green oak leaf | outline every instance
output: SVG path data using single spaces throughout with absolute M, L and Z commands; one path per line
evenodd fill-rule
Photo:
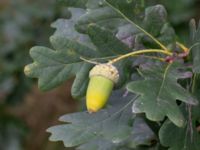
M 161 142 L 164 146 L 170 147 L 169 150 L 199 150 L 200 145 L 199 140 L 200 142 L 200 136 L 198 130 L 197 132 L 197 128 L 196 123 L 199 127 L 200 115 L 200 107 L 199 105 L 195 106 L 188 105 L 184 105 L 180 108 L 182 108 L 184 115 L 185 116 L 187 116 L 187 124 L 182 128 L 175 127 L 173 123 L 168 120 L 164 123 L 160 129 L 159 133 L 159 137 Z M 193 94 L 197 97 L 198 101 L 200 101 L 200 85 L 198 84 L 200 81 L 200 76 L 199 74 L 195 74 L 195 76 L 193 80 L 193 86 L 192 90 Z
M 151 146 L 152 144 L 151 142 L 155 140 L 157 140 L 155 135 L 151 129 L 146 123 L 143 118 L 138 117 L 137 116 L 134 120 L 132 132 L 132 134 L 128 141 L 127 142 L 128 147 L 132 148 L 136 148 L 136 147 L 144 145 L 147 146 Z
M 200 142 L 200 136 L 198 130 L 197 132 L 197 128 L 196 123 L 199 127 L 200 113 L 200 107 L 199 105 L 195 106 L 188 105 L 184 105 L 180 108 L 182 108 L 184 115 L 185 116 L 187 116 L 187 123 L 183 128 L 179 128 L 174 125 L 173 123 L 168 120 L 163 124 L 159 132 L 159 137 L 162 145 L 169 147 L 169 150 L 199 150 L 200 145 L 199 140 Z M 199 89 L 200 91 L 200 85 L 198 84 L 200 81 L 200 75 L 198 74 L 196 74 L 193 80 L 193 86 L 192 90 L 193 94 L 197 97 L 198 101 L 200 101 L 200 94 Z
M 153 121 L 159 121 L 163 120 L 166 115 L 175 125 L 180 126 L 178 127 L 184 126 L 185 121 L 183 116 L 176 103 L 176 99 L 186 103 L 193 105 L 197 104 L 197 102 L 195 98 L 186 90 L 177 83 L 177 80 L 185 77 L 179 72 L 177 67 L 178 67 L 177 63 L 171 63 L 173 64 L 164 65 L 162 69 L 158 66 L 152 66 L 144 67 L 139 70 L 145 79 L 143 80 L 138 81 L 134 81 L 128 84 L 127 89 L 132 92 L 137 94 L 141 96 L 134 102 L 134 103 L 132 108 L 134 113 L 140 113 L 145 112 L 147 118 Z
M 182 128 L 180 128 L 176 126 L 171 122 L 169 120 L 165 121 L 165 122 L 160 129 L 159 133 L 159 137 L 162 145 L 168 147 L 170 147 L 169 150 L 199 150 L 200 145 L 199 140 L 200 142 L 200 136 L 196 128 L 196 120 L 194 119 L 193 112 L 191 116 L 189 116 L 189 114 L 190 113 L 186 113 L 186 116 L 190 117 L 191 117 L 192 120 L 188 120 L 187 124 Z M 189 112 L 189 110 L 187 111 Z M 199 110 L 199 107 L 198 108 Z
M 167 12 L 165 8 L 163 7 L 165 6 L 159 5 L 154 5 L 156 6 L 147 7 L 145 11 L 144 26 L 146 30 L 150 33 L 155 36 L 158 36 L 159 35 L 161 30 L 163 26 L 167 21 Z
M 193 86 L 193 93 L 196 97 L 198 100 L 199 102 L 200 100 L 200 83 L 199 85 L 200 81 L 200 74 L 196 74 L 194 75 Z M 193 119 L 198 120 L 199 123 L 200 121 L 200 105 L 197 106 L 193 107 L 192 106 Z
M 119 143 L 123 141 L 128 138 L 131 134 L 132 126 L 131 128 L 130 122 L 133 118 L 134 116 L 132 113 L 131 109 L 132 103 L 135 99 L 132 94 L 129 95 L 125 97 L 124 98 L 122 94 L 120 97 L 122 98 L 116 100 L 115 96 L 111 96 L 111 99 L 115 100 L 115 104 L 111 106 L 96 113 L 89 114 L 88 112 L 79 112 L 65 115 L 60 118 L 60 121 L 68 123 L 66 124 L 59 125 L 49 128 L 47 131 L 51 133 L 50 140 L 53 141 L 63 141 L 65 146 L 67 147 L 71 147 L 81 145 L 86 143 L 96 138 L 102 138 L 106 140 L 108 140 L 115 144 Z
M 113 7 L 114 8 L 118 10 L 122 13 L 127 17 L 130 19 L 135 21 L 140 18 L 142 13 L 143 13 L 144 7 L 144 6 L 142 1 L 130 0 L 105 0 L 108 5 Z
M 118 27 L 122 26 L 127 24 L 128 22 L 114 10 L 110 7 L 106 1 L 102 0 L 93 0 L 95 1 L 89 0 L 86 6 L 87 6 L 87 12 L 81 16 L 77 22 L 76 27 L 77 31 L 85 33 L 87 30 L 87 25 L 93 23 L 97 24 L 100 26 L 113 31 L 114 32 L 116 32 Z M 122 0 L 119 0 L 114 2 L 115 3 L 122 9 L 126 12 L 126 14 L 130 16 L 136 20 L 139 20 L 138 17 L 142 10 L 139 6 L 140 6 L 140 2 L 138 1 L 134 1 L 130 2 Z M 110 3 L 114 4 L 113 3 L 113 2 L 109 2 Z
M 145 13 L 142 18 L 139 14 L 140 18 L 135 20 L 136 16 L 133 20 L 133 15 L 131 18 L 128 14 L 128 9 L 122 9 L 120 3 L 118 3 L 112 0 L 107 0 L 108 5 L 114 10 L 125 20 L 131 24 L 134 28 L 139 28 L 135 26 L 137 25 L 136 24 L 141 26 L 142 27 L 148 32 L 158 39 L 161 42 L 166 45 L 171 49 L 173 49 L 175 45 L 175 41 L 176 35 L 174 30 L 169 24 L 167 20 L 167 14 L 166 9 L 161 5 L 157 5 L 148 7 L 145 9 Z M 153 41 L 143 33 L 141 35 L 141 31 L 140 30 L 140 34 L 133 36 L 137 39 L 140 39 L 137 41 L 136 39 L 136 44 L 139 43 L 144 43 L 145 46 L 149 46 L 152 48 L 155 44 L 155 42 Z M 130 35 L 133 31 L 135 30 L 131 29 L 133 30 L 130 30 Z M 143 20 L 139 22 L 138 21 L 138 20 Z M 134 15 L 137 16 L 136 14 Z
M 116 33 L 116 37 L 121 41 L 131 48 L 133 48 L 137 49 L 137 44 L 139 44 L 135 42 L 138 40 L 136 40 L 138 35 L 140 35 L 141 31 L 134 27 L 132 26 L 134 25 L 129 24 L 125 24 L 125 25 L 118 27 L 118 32 Z
M 79 98 L 84 97 L 85 93 L 86 95 L 86 91 L 88 84 L 89 80 L 88 76 L 89 78 L 89 72 L 92 68 L 95 65 L 87 63 L 83 63 L 82 67 L 81 67 L 79 72 L 76 73 L 76 77 L 72 85 L 71 89 L 71 93 L 74 98 Z
M 166 45 L 170 48 L 174 48 L 175 43 L 176 39 L 176 35 L 174 30 L 171 25 L 169 25 L 168 21 L 168 17 L 167 12 L 164 6 L 162 5 L 154 5 L 156 6 L 151 6 L 146 8 L 145 11 L 145 15 L 143 23 L 144 29 L 150 33 L 155 37 L 161 42 L 165 45 Z M 150 44 L 155 45 L 155 43 L 153 44 L 151 39 L 145 39 L 148 41 L 145 41 L 150 43 Z
M 93 65 L 85 62 L 79 58 L 82 57 L 89 59 L 93 59 L 96 58 L 101 59 L 105 57 L 111 57 L 116 56 L 127 53 L 130 49 L 113 35 L 112 33 L 95 25 L 88 26 L 88 34 L 89 34 L 88 38 L 80 38 L 81 39 L 75 37 L 82 37 L 78 33 L 74 35 L 72 39 L 68 38 L 70 35 L 70 31 L 65 33 L 64 35 L 60 35 L 56 33 L 50 39 L 51 43 L 53 47 L 56 51 L 46 47 L 41 47 L 37 46 L 32 48 L 30 52 L 31 57 L 34 59 L 34 63 L 27 66 L 25 70 L 26 75 L 30 77 L 39 78 L 39 88 L 45 91 L 54 88 L 70 78 L 76 76 L 75 80 L 72 86 L 72 95 L 76 98 L 82 97 L 85 94 L 88 81 L 88 76 L 89 72 Z M 88 45 L 85 41 L 80 40 L 87 39 L 90 38 L 94 42 L 93 46 Z M 114 50 L 112 46 L 115 43 L 116 46 Z M 104 63 L 109 58 L 103 59 Z M 100 43 L 104 43 L 104 45 L 100 45 Z M 105 39 L 109 39 L 106 42 Z M 92 47 L 96 47 L 93 50 Z M 123 79 L 123 73 L 121 77 Z
M 107 140 L 101 138 L 97 138 L 97 139 L 92 140 L 87 143 L 83 144 L 77 148 L 75 149 L 80 150 L 116 150 L 117 148 L 117 146 L 113 143 Z
M 86 33 L 87 29 L 87 26 L 92 23 L 98 24 L 100 26 L 111 30 L 116 31 L 117 27 L 127 23 L 124 19 L 119 16 L 116 12 L 109 7 L 107 6 L 102 7 L 93 9 L 88 9 L 86 13 L 81 16 L 77 22 L 75 27 L 78 31 L 82 33 Z
M 74 27 L 77 21 L 80 17 L 80 16 L 86 12 L 84 9 L 76 8 L 68 8 L 72 15 L 70 19 L 59 19 L 51 24 L 51 27 L 56 28 L 54 35 L 63 36 L 75 41 L 79 43 L 89 47 L 93 49 L 97 49 L 96 48 L 91 41 L 88 35 L 84 34 L 82 34 L 76 31 L 75 27 Z
M 170 21 L 173 25 L 177 25 L 176 26 L 181 24 L 185 22 L 185 21 L 190 19 L 191 17 L 195 15 L 195 9 L 194 11 L 193 7 L 195 4 L 196 0 L 177 0 L 172 3 L 173 2 L 169 1 L 147 0 L 149 1 L 145 1 L 146 5 L 154 5 L 158 3 L 158 2 L 163 5 L 164 5 L 166 9 L 167 9 L 169 13 L 170 11 L 169 16 Z
M 193 63 L 193 71 L 196 73 L 200 73 L 200 64 L 199 66 L 200 62 L 200 21 L 197 28 L 195 20 L 191 20 L 190 25 L 190 34 L 191 46 L 192 48 L 190 52 L 192 53 Z
M 119 54 L 125 54 L 131 51 L 129 47 L 128 47 L 118 39 L 116 37 L 113 33 L 108 30 L 104 29 L 102 29 L 98 26 L 94 24 L 90 24 L 88 28 L 88 34 L 90 38 L 93 43 L 98 49 L 99 51 L 104 53 L 104 55 L 109 56 L 113 55 L 114 54 L 118 55 Z
M 30 52 L 31 57 L 34 59 L 34 63 L 30 64 L 25 67 L 25 71 L 26 75 L 31 77 L 38 78 L 39 78 L 39 81 L 38 81 L 40 89 L 45 91 L 53 88 L 61 84 L 68 79 L 75 75 L 80 69 L 82 65 L 82 61 L 80 60 L 80 56 L 90 57 L 91 58 L 95 57 L 95 54 L 93 50 L 83 45 L 81 45 L 70 40 L 64 37 L 56 36 L 52 36 L 51 38 L 51 42 L 54 47 L 55 47 L 57 51 L 55 51 L 51 49 L 46 47 L 36 46 L 31 49 Z
M 111 31 L 116 34 L 116 37 L 122 41 L 127 45 L 132 48 L 138 44 L 136 43 L 141 41 L 134 40 L 142 33 L 134 26 L 127 21 L 127 18 L 133 20 L 140 25 L 166 45 L 170 48 L 173 48 L 175 41 L 175 33 L 172 27 L 168 24 L 167 19 L 167 14 L 165 8 L 161 5 L 152 6 L 146 8 L 144 15 L 140 15 L 144 12 L 143 4 L 139 1 L 128 1 L 120 0 L 116 1 L 110 0 L 106 1 L 98 0 L 89 0 L 86 4 L 87 9 L 83 13 L 76 21 L 75 26 L 76 30 L 82 33 L 87 34 L 88 25 L 92 24 L 96 24 Z M 146 42 L 152 44 L 156 45 L 149 39 L 143 39 L 142 42 Z M 143 37 L 146 37 L 146 34 L 142 34 Z M 153 29 L 152 26 L 157 26 Z
M 172 26 L 168 23 L 165 23 L 162 28 L 160 32 L 160 35 L 157 37 L 159 41 L 166 45 L 167 45 L 168 48 L 172 50 L 174 50 L 174 49 L 176 45 L 176 35 L 175 31 Z
M 90 38 L 93 43 L 97 48 L 97 49 L 100 53 L 99 54 L 100 57 L 103 53 L 103 57 L 108 56 L 117 56 L 125 54 L 131 52 L 131 50 L 124 42 L 122 43 L 111 31 L 104 29 L 103 29 L 98 26 L 94 24 L 90 24 L 88 27 L 88 31 L 87 31 Z M 119 62 L 114 65 L 118 68 L 119 74 L 120 76 L 119 81 L 116 85 L 116 88 L 120 88 L 126 81 L 129 78 L 130 74 L 128 70 L 126 69 L 130 68 L 130 61 L 128 60 L 123 60 Z

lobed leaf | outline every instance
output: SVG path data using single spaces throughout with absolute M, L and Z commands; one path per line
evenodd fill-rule
M 146 30 L 150 33 L 155 36 L 158 36 L 159 35 L 161 30 L 163 26 L 167 21 L 167 13 L 164 7 L 165 6 L 160 5 L 156 5 L 156 6 L 147 7 L 145 11 L 144 26 Z
M 136 117 L 134 120 L 132 132 L 131 136 L 127 141 L 128 144 L 125 144 L 129 146 L 127 147 L 133 148 L 137 148 L 139 146 L 150 146 L 152 145 L 152 141 L 156 141 L 157 140 L 156 137 L 155 133 L 152 130 L 146 123 L 143 118 L 139 117 Z
M 176 35 L 174 30 L 171 25 L 169 25 L 168 21 L 168 17 L 167 12 L 164 6 L 162 5 L 154 5 L 156 6 L 151 6 L 146 8 L 145 11 L 145 15 L 143 23 L 144 29 L 150 33 L 155 37 L 162 43 L 172 49 L 174 48 L 176 39 Z M 145 45 L 150 45 L 151 47 L 154 46 L 155 48 L 155 42 L 145 36 L 144 35 L 143 41 Z
M 88 59 L 100 58 L 107 56 L 114 56 L 119 55 L 125 53 L 130 49 L 109 32 L 98 27 L 94 25 L 89 27 L 90 37 L 92 41 L 96 41 L 92 47 L 98 47 L 93 49 L 84 42 L 77 39 L 76 37 L 81 37 L 77 34 L 69 40 L 70 32 L 63 35 L 56 34 L 50 38 L 53 47 L 57 51 L 44 47 L 39 47 L 37 46 L 32 48 L 30 52 L 31 57 L 33 58 L 35 62 L 25 67 L 25 73 L 30 77 L 39 78 L 39 88 L 45 91 L 53 88 L 61 84 L 65 81 L 74 76 L 76 76 L 72 89 L 72 93 L 74 97 L 80 97 L 84 95 L 88 81 L 88 73 L 92 66 L 93 65 L 87 64 L 84 65 L 84 62 L 79 57 L 89 58 Z M 112 44 L 117 42 L 116 50 L 112 48 Z M 104 47 L 103 46 L 98 43 L 104 43 Z M 110 39 L 105 41 L 104 37 L 105 38 Z M 107 49 L 103 48 L 105 47 L 109 47 Z
M 61 84 L 68 79 L 75 75 L 79 71 L 82 64 L 82 61 L 80 60 L 80 56 L 85 56 L 96 57 L 90 52 L 94 51 L 82 45 L 77 43 L 72 42 L 64 37 L 54 36 L 51 39 L 51 43 L 53 43 L 54 47 L 59 48 L 57 51 L 44 47 L 40 47 L 38 46 L 34 47 L 30 50 L 30 54 L 32 58 L 33 58 L 35 62 L 25 67 L 25 72 L 27 76 L 40 78 L 39 79 L 39 88 L 43 90 L 48 90 L 53 88 Z M 70 44 L 70 48 L 65 46 L 69 46 Z M 57 47 L 55 43 L 59 44 L 57 45 Z
M 76 31 L 75 27 L 74 27 L 77 21 L 86 11 L 85 9 L 77 8 L 68 8 L 72 15 L 70 19 L 59 19 L 53 23 L 52 22 L 51 27 L 55 28 L 56 30 L 54 34 L 54 35 L 63 36 L 69 38 L 69 39 L 77 42 L 84 45 L 89 47 L 93 49 L 95 49 L 95 47 L 92 43 L 88 35 L 84 34 L 82 34 Z
M 196 26 L 196 22 L 193 20 L 191 20 L 190 25 L 190 34 L 191 46 L 191 50 L 190 50 L 192 54 L 193 66 L 193 71 L 196 73 L 200 73 L 200 65 L 199 67 L 200 61 L 200 21 L 198 27 Z
M 104 29 L 102 29 L 98 26 L 94 25 L 96 24 L 90 24 L 88 28 L 88 34 L 90 38 L 94 45 L 98 48 L 99 52 L 105 56 L 110 56 L 114 54 L 117 55 L 125 54 L 131 51 L 132 50 L 128 47 L 118 39 L 116 37 L 113 33 L 108 30 Z
M 199 140 L 200 142 L 200 136 L 196 129 L 194 120 L 192 123 L 192 127 L 189 127 L 189 123 L 182 128 L 179 128 L 172 123 L 168 119 L 162 126 L 159 132 L 159 137 L 162 145 L 163 144 L 165 146 L 170 147 L 169 150 L 180 150 L 184 149 L 185 150 L 199 150 L 200 145 Z
M 130 136 L 131 132 L 131 127 L 129 123 L 133 118 L 131 110 L 131 105 L 134 100 L 135 99 L 131 96 L 126 97 L 122 98 L 121 97 L 120 101 L 124 101 L 116 104 L 109 108 L 100 111 L 96 113 L 90 114 L 88 112 L 84 112 L 69 114 L 65 115 L 60 118 L 60 121 L 63 121 L 69 123 L 52 127 L 46 130 L 52 134 L 50 138 L 51 141 L 63 141 L 66 147 L 70 147 L 80 145 L 88 142 L 96 138 L 100 137 L 106 140 L 106 139 L 112 141 L 112 143 L 119 143 L 126 139 Z
M 117 146 L 113 143 L 107 140 L 99 138 L 92 140 L 89 142 L 82 145 L 77 148 L 77 150 L 116 150 Z
M 93 66 L 93 65 L 88 63 L 84 63 L 80 69 L 80 70 L 76 75 L 76 77 L 71 88 L 71 93 L 73 97 L 78 98 L 84 97 L 85 93 L 86 95 L 86 90 L 88 85 L 89 79 L 89 72 Z
M 142 73 L 144 72 L 143 76 L 145 80 L 138 81 L 134 81 L 128 84 L 127 89 L 132 92 L 137 94 L 141 96 L 134 102 L 134 103 L 132 108 L 134 113 L 140 113 L 145 112 L 147 118 L 153 121 L 159 121 L 163 120 L 166 115 L 175 125 L 180 126 L 178 127 L 184 126 L 185 121 L 183 116 L 176 103 L 176 99 L 181 101 L 192 105 L 196 105 L 198 103 L 196 99 L 187 91 L 177 83 L 177 79 L 184 77 L 178 72 L 177 71 L 177 67 L 178 67 L 176 63 L 172 63 L 174 64 L 169 64 L 162 69 L 161 68 L 157 69 L 156 67 L 147 67 L 144 69 L 141 68 L 140 71 Z
M 90 9 L 84 14 L 80 17 L 75 26 L 78 31 L 82 33 L 86 33 L 88 25 L 93 23 L 97 24 L 102 27 L 115 31 L 117 27 L 127 23 L 116 13 L 116 12 L 109 7 L 107 6 L 103 7 L 102 7 L 94 9 Z
M 142 7 L 144 7 L 142 1 L 128 0 L 105 0 L 106 2 L 106 3 L 115 8 L 122 13 L 127 17 L 132 20 L 136 20 L 135 21 L 140 17 L 136 17 L 136 16 L 140 16 L 143 11 L 144 8 Z

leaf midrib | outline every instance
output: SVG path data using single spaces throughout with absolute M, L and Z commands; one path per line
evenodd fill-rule
M 161 85 L 159 89 L 158 94 L 156 98 L 157 102 L 161 101 L 160 100 L 159 98 L 161 93 L 162 93 L 163 87 L 164 89 L 164 84 L 165 84 L 168 72 L 172 64 L 173 63 L 169 64 L 168 65 L 165 70 L 163 75 L 163 79 Z

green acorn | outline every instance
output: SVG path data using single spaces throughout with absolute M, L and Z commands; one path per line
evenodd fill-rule
M 115 83 L 117 83 L 119 79 L 119 75 L 118 71 L 116 67 L 110 64 L 100 64 L 93 67 L 89 74 L 90 79 L 87 91 L 86 98 L 86 105 L 89 112 L 96 112 L 102 108 L 103 108 L 107 101 L 113 89 Z

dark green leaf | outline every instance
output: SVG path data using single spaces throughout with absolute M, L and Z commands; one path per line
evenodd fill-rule
M 171 49 L 173 49 L 175 44 L 176 39 L 176 35 L 174 30 L 169 24 L 167 18 L 167 13 L 165 7 L 161 5 L 154 5 L 156 6 L 147 7 L 145 10 L 145 17 L 143 22 L 145 30 L 152 34 L 155 37 L 161 42 L 165 45 L 169 47 Z M 144 39 L 148 41 L 143 41 L 145 42 L 149 42 L 152 46 L 153 45 L 155 45 L 155 41 L 154 44 L 152 44 L 152 40 L 148 39 Z
M 104 7 L 97 8 L 95 9 L 91 9 L 87 10 L 87 12 L 81 16 L 77 22 L 76 27 L 76 29 L 80 32 L 86 33 L 87 29 L 87 26 L 92 23 L 95 23 L 101 26 L 107 28 L 105 29 L 110 29 L 115 31 L 117 27 L 127 23 L 123 20 L 115 11 L 110 8 L 106 6 Z
M 89 39 L 84 35 L 78 33 L 74 33 L 74 36 L 68 29 L 64 34 L 60 35 L 58 34 L 62 31 L 58 31 L 66 24 L 64 23 L 57 30 L 58 33 L 54 33 L 56 34 L 50 38 L 52 45 L 57 51 L 44 47 L 40 47 L 36 46 L 31 49 L 30 53 L 35 62 L 32 64 L 27 66 L 25 70 L 26 74 L 31 77 L 39 78 L 39 85 L 40 89 L 44 90 L 48 90 L 53 88 L 63 83 L 63 82 L 76 75 L 75 83 L 73 84 L 72 91 L 72 95 L 75 97 L 81 97 L 85 93 L 88 80 L 87 76 L 90 69 L 91 69 L 91 65 L 87 64 L 83 66 L 83 61 L 79 58 L 81 57 L 94 59 L 92 58 L 99 58 L 107 56 L 114 56 L 126 53 L 131 50 L 127 46 L 117 39 L 112 33 L 102 29 L 96 26 L 91 26 L 89 29 L 89 33 L 92 40 L 98 49 L 93 49 L 88 46 L 95 47 L 95 46 L 87 43 L 85 43 L 90 41 L 80 41 L 84 39 Z M 117 45 L 115 46 L 113 50 L 113 45 Z M 84 67 L 87 70 L 83 70 Z M 68 21 L 67 25 L 70 23 Z
M 107 3 L 115 8 L 121 12 L 130 19 L 132 20 L 136 20 L 136 18 L 139 19 L 136 16 L 142 15 L 141 14 L 143 10 L 143 5 L 142 1 L 130 0 L 106 0 Z
M 26 74 L 31 77 L 35 77 L 39 78 L 39 85 L 40 89 L 44 90 L 48 90 L 53 88 L 61 84 L 66 80 L 73 76 L 78 72 L 79 72 L 80 68 L 82 65 L 82 61 L 80 60 L 80 56 L 83 56 L 88 57 L 90 54 L 92 59 L 94 56 L 91 49 L 83 45 L 76 43 L 73 42 L 66 38 L 57 36 L 53 36 L 52 38 L 51 36 L 51 42 L 53 45 L 57 50 L 57 51 L 44 47 L 41 47 L 37 46 L 32 48 L 30 52 L 31 57 L 33 58 L 35 62 L 27 66 L 26 65 L 25 72 Z
M 98 138 L 94 140 L 92 140 L 89 142 L 85 144 L 84 144 L 77 148 L 77 150 L 116 150 L 116 145 L 113 143 L 107 140 L 99 138 Z
M 115 11 L 107 5 L 108 3 L 102 0 L 93 0 L 95 1 L 89 0 L 87 4 L 87 12 L 83 15 L 81 17 L 77 22 L 76 26 L 77 30 L 81 32 L 86 33 L 87 29 L 87 25 L 92 24 L 90 23 L 95 23 L 101 26 L 102 27 L 104 27 L 113 31 L 116 32 L 118 27 L 122 26 L 127 24 L 127 21 L 123 18 Z M 132 2 L 121 0 L 120 0 L 113 2 L 114 1 L 109 1 L 110 5 L 115 4 L 117 5 L 115 6 L 119 6 L 120 10 L 122 9 L 123 12 L 136 20 L 137 16 L 141 13 L 142 10 L 141 5 L 139 1 L 132 1 Z
M 193 20 L 191 20 L 190 25 L 191 46 L 192 47 L 191 51 L 193 59 L 193 71 L 196 73 L 200 73 L 200 64 L 199 66 L 200 62 L 200 21 L 198 27 L 196 27 L 196 22 Z
M 70 147 L 86 143 L 95 138 L 100 137 L 110 140 L 113 143 L 119 143 L 129 137 L 131 133 L 131 127 L 129 123 L 133 117 L 132 115 L 131 108 L 132 103 L 135 99 L 131 96 L 125 97 L 123 98 L 121 94 L 121 98 L 120 101 L 111 107 L 111 105 L 108 109 L 102 110 L 96 113 L 90 114 L 88 112 L 84 112 L 69 114 L 61 117 L 60 120 L 69 123 L 52 127 L 47 130 L 48 132 L 52 133 L 51 137 L 50 138 L 51 141 L 63 141 L 66 147 Z
M 170 22 L 174 24 L 175 25 L 180 25 L 178 26 L 179 28 L 181 24 L 182 29 L 184 26 L 183 24 L 185 23 L 191 18 L 195 15 L 195 9 L 193 9 L 193 7 L 195 4 L 196 0 L 177 0 L 172 3 L 171 1 L 164 1 L 154 0 L 150 0 L 148 1 L 144 1 L 147 3 L 151 1 L 154 3 L 149 5 L 153 5 L 159 3 L 165 6 L 165 7 L 169 13 L 169 16 Z
M 169 25 L 167 21 L 167 14 L 165 9 L 162 5 L 158 5 L 150 7 L 147 7 L 145 10 L 144 20 L 139 22 L 136 20 L 142 20 L 142 19 L 141 15 L 139 19 L 135 19 L 137 15 L 133 13 L 135 15 L 134 19 L 131 17 L 127 15 L 128 11 L 128 9 L 120 9 L 121 7 L 120 2 L 119 4 L 116 2 L 112 0 L 107 0 L 108 3 L 110 7 L 114 9 L 119 15 L 134 26 L 135 27 L 139 25 L 144 27 L 146 31 L 150 33 L 153 36 L 158 38 L 158 40 L 159 40 L 171 49 L 173 49 L 175 45 L 175 33 L 172 27 L 170 26 Z M 147 38 L 146 34 L 142 33 L 144 34 L 138 36 L 144 37 L 142 39 L 137 42 L 143 42 L 146 46 L 150 46 L 151 48 L 155 45 L 155 41 L 152 41 L 152 39 Z M 130 2 L 135 2 L 138 6 L 137 2 L 133 1 Z M 122 1 L 125 3 L 127 3 L 127 1 Z M 121 2 L 121 0 L 118 1 Z M 142 8 L 139 9 L 142 10 Z M 131 22 L 132 19 L 132 24 Z M 138 25 L 135 24 L 137 23 Z
M 135 147 L 140 146 L 142 145 L 151 146 L 152 143 L 151 142 L 156 140 L 156 137 L 154 133 L 153 132 L 145 122 L 142 118 L 136 117 L 134 120 L 133 128 L 131 137 L 130 138 L 128 141 L 128 146 L 131 148 L 137 148 Z
M 183 105 L 182 108 L 183 111 L 185 116 L 188 118 L 187 123 L 183 128 L 179 128 L 175 126 L 168 120 L 164 123 L 159 132 L 159 135 L 161 142 L 164 146 L 166 146 L 170 147 L 170 150 L 178 150 L 182 149 L 187 150 L 199 150 L 200 145 L 199 140 L 200 142 L 200 136 L 198 130 L 197 132 L 197 127 L 199 127 L 199 123 L 198 122 L 200 118 L 200 108 L 198 104 L 198 106 L 194 106 L 188 105 L 187 106 Z M 193 80 L 193 86 L 192 91 L 196 97 L 200 100 L 199 97 L 200 97 L 199 92 L 199 84 L 200 78 L 199 74 L 196 74 Z
M 91 24 L 88 28 L 88 34 L 90 37 L 92 42 L 93 42 L 100 52 L 106 56 L 111 56 L 113 54 L 119 55 L 120 54 L 125 54 L 131 51 L 127 46 L 118 39 L 116 37 L 113 33 L 105 29 L 101 29 L 101 28 L 93 24 Z
M 167 21 L 167 13 L 164 7 L 165 6 L 159 5 L 155 5 L 157 6 L 153 6 L 146 8 L 145 12 L 144 25 L 145 29 L 150 33 L 155 36 L 158 36 L 159 35 L 161 30 L 163 26 Z
M 168 24 L 170 23 L 165 23 L 161 29 L 160 31 L 160 35 L 158 36 L 158 40 L 164 44 L 164 45 L 168 46 L 169 49 L 174 50 L 176 43 L 176 35 L 174 30 L 171 25 Z
M 200 145 L 199 140 L 200 142 L 200 136 L 198 132 L 196 130 L 195 123 L 194 121 L 192 127 L 189 127 L 189 123 L 184 127 L 183 128 L 179 128 L 173 124 L 173 123 L 168 120 L 163 125 L 160 130 L 159 135 L 161 142 L 164 146 L 170 147 L 170 149 L 168 150 L 199 150 Z
M 123 43 L 111 32 L 109 30 L 103 29 L 98 26 L 94 24 L 90 24 L 88 28 L 88 34 L 91 40 L 96 47 L 99 52 L 99 56 L 103 55 L 104 56 L 116 56 L 128 53 L 129 52 L 131 52 L 131 50 L 128 46 Z M 115 64 L 119 71 L 120 75 L 120 77 L 119 82 L 118 82 L 116 87 L 118 88 L 122 86 L 126 81 L 129 76 L 128 75 L 127 71 L 126 71 L 129 66 L 130 66 L 129 61 L 125 60 Z
M 75 30 L 74 26 L 76 22 L 80 17 L 81 15 L 85 13 L 85 11 L 84 9 L 74 8 L 69 8 L 69 12 L 70 11 L 72 15 L 70 19 L 59 19 L 53 23 L 52 24 L 51 26 L 54 28 L 56 28 L 54 35 L 63 36 L 64 36 L 79 43 L 89 47 L 93 49 L 96 49 L 90 40 L 89 36 L 84 34 L 79 33 Z
M 184 77 L 178 72 L 176 63 L 172 63 L 174 64 L 170 64 L 166 65 L 162 68 L 158 67 L 160 66 L 155 67 L 151 67 L 149 66 L 140 70 L 141 74 L 142 72 L 145 79 L 145 80 L 138 81 L 134 81 L 130 83 L 129 83 L 127 87 L 130 92 L 136 93 L 141 96 L 134 102 L 132 110 L 136 113 L 140 113 L 145 112 L 148 119 L 152 120 L 153 121 L 159 121 L 163 120 L 165 116 L 168 116 L 171 121 L 176 125 L 180 127 L 184 125 L 184 118 L 176 103 L 176 99 L 192 105 L 197 104 L 197 101 L 193 98 L 191 94 L 183 88 L 177 83 L 177 79 L 182 78 Z
M 139 33 L 140 35 L 141 31 L 140 31 L 136 28 L 132 26 L 134 25 L 128 24 L 127 24 L 119 27 L 118 26 L 118 31 L 116 35 L 116 37 L 124 43 L 131 48 L 133 48 L 137 49 L 136 40 L 136 39 Z
M 86 92 L 88 84 L 89 78 L 89 72 L 91 69 L 93 65 L 88 63 L 84 63 L 81 68 L 79 72 L 76 75 L 76 77 L 74 81 L 71 89 L 71 93 L 74 98 L 79 98 L 84 96 Z
M 200 74 L 195 74 L 193 78 L 193 84 L 192 91 L 194 95 L 195 95 L 199 102 L 200 102 L 200 83 L 199 85 L 200 81 Z M 200 121 L 200 105 L 193 107 L 192 110 L 193 115 L 193 119 Z

